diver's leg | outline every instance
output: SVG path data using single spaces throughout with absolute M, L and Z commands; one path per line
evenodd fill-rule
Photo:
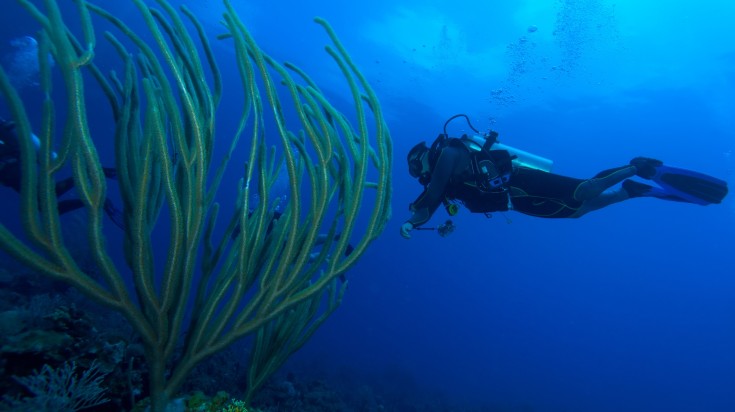
M 585 181 L 578 186 L 573 195 L 575 200 L 587 202 L 601 196 L 609 188 L 636 174 L 636 166 L 627 165 L 620 167 L 606 170 L 599 173 L 594 177 Z M 619 200 L 612 202 L 613 204 Z
M 612 190 L 608 190 L 593 198 L 584 201 L 574 214 L 569 217 L 573 218 L 578 218 L 588 213 L 634 197 L 627 192 L 624 187 Z
M 113 223 L 121 229 L 125 231 L 125 225 L 123 212 L 115 206 L 113 202 L 106 198 L 104 204 L 104 210 L 107 215 Z
M 122 211 L 118 209 L 109 199 L 105 199 L 104 206 L 104 210 L 107 215 L 115 225 L 124 230 L 124 217 Z M 60 215 L 79 209 L 85 206 L 82 200 L 78 199 L 66 199 L 58 202 L 57 207 Z
M 84 203 L 79 199 L 69 199 L 63 200 L 58 202 L 57 207 L 59 214 L 61 215 L 83 207 Z
M 55 191 L 57 196 L 61 196 L 67 192 L 74 187 L 74 181 L 73 177 L 69 177 L 56 183 L 55 187 Z M 106 178 L 112 179 L 116 179 L 117 177 L 116 169 L 107 167 L 103 167 L 103 172 Z
M 581 207 L 570 217 L 576 218 L 592 211 L 600 209 L 610 205 L 616 203 L 633 198 L 642 197 L 654 197 L 666 200 L 682 202 L 687 201 L 656 187 L 632 180 L 625 180 L 619 189 L 605 191 L 596 197 L 583 202 Z
M 57 182 L 55 185 L 55 189 L 56 195 L 57 197 L 61 196 L 67 192 L 74 187 L 74 181 L 73 177 L 69 177 L 67 178 Z

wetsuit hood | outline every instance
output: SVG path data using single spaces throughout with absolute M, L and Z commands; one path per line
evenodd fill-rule
M 409 173 L 412 177 L 417 178 L 421 177 L 423 170 L 423 164 L 422 159 L 429 149 L 423 141 L 413 147 L 409 152 L 407 156 L 407 161 Z

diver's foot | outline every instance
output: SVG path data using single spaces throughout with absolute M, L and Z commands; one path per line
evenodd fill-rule
M 644 197 L 651 197 L 670 201 L 685 202 L 688 201 L 659 187 L 645 184 L 634 180 L 626 179 L 622 184 L 623 190 L 627 193 L 629 198 Z
M 629 198 L 643 197 L 650 196 L 654 187 L 643 183 L 628 179 L 623 181 L 622 186 Z
M 651 179 L 655 176 L 656 172 L 656 168 L 663 165 L 662 161 L 655 159 L 643 157 L 636 157 L 630 161 L 630 164 L 636 167 L 636 175 L 642 178 L 647 179 Z

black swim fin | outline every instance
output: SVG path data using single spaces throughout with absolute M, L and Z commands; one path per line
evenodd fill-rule
M 728 192 L 728 187 L 725 181 L 705 174 L 694 171 L 663 165 L 656 167 L 656 172 L 651 179 L 666 191 L 688 202 L 703 205 L 714 204 L 720 204 Z
M 664 165 L 660 160 L 642 157 L 637 157 L 629 163 L 637 167 L 637 176 L 653 181 L 658 184 L 666 195 L 675 197 L 686 202 L 704 205 L 720 203 L 728 193 L 727 183 L 723 180 L 698 172 Z

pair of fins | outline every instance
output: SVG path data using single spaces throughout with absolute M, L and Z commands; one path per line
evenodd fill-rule
M 652 181 L 659 187 L 648 185 L 630 180 L 625 182 L 626 190 L 633 191 L 637 196 L 652 197 L 701 205 L 720 204 L 728 192 L 727 182 L 709 175 L 694 171 L 665 165 L 660 160 L 638 157 L 629 162 L 636 167 L 638 176 Z

